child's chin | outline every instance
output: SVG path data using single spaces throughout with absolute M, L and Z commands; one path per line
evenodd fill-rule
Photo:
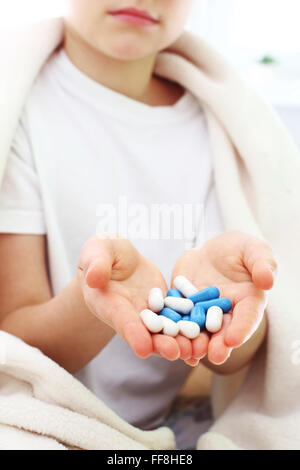
M 107 55 L 113 58 L 120 60 L 128 61 L 141 59 L 146 57 L 156 52 L 150 48 L 152 47 L 142 47 L 141 41 L 134 40 L 136 41 L 131 41 L 127 43 L 123 40 L 120 44 L 116 44 L 108 48 L 107 49 Z

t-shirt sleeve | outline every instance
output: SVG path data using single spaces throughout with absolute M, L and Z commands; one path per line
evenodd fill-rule
M 5 233 L 34 234 L 46 234 L 46 227 L 44 217 L 42 200 L 38 175 L 34 166 L 30 142 L 23 119 L 21 119 L 14 137 L 10 150 L 0 189 L 0 232 Z

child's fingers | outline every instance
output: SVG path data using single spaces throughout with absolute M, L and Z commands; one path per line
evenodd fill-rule
M 134 351 L 136 355 L 144 359 L 148 357 L 152 354 L 153 350 L 153 344 L 151 335 L 142 323 L 137 320 L 132 321 L 128 321 L 122 325 L 118 325 L 117 332 L 119 331 L 120 336 L 129 344 Z
M 159 354 L 166 359 L 170 361 L 174 361 L 180 358 L 180 349 L 178 344 L 175 338 L 160 334 L 152 334 L 153 348 L 154 352 Z
M 209 336 L 206 332 L 202 332 L 195 340 L 191 340 L 179 334 L 175 339 L 178 345 L 179 349 L 179 357 L 177 351 L 173 350 L 173 343 L 168 342 L 168 347 L 164 339 L 167 336 L 159 335 L 153 335 L 154 345 L 154 350 L 157 351 L 159 350 L 160 354 L 166 356 L 165 347 L 172 348 L 167 352 L 168 358 L 173 357 L 169 360 L 175 360 L 179 358 L 185 361 L 189 365 L 193 367 L 197 365 L 202 358 L 207 354 L 209 341 Z M 158 348 L 163 346 L 164 354 L 161 354 L 162 350 Z
M 251 274 L 254 285 L 260 289 L 267 290 L 271 289 L 273 287 L 277 270 L 277 264 L 272 250 L 270 246 L 264 242 L 252 236 L 246 243 L 244 253 L 244 261 L 247 268 Z
M 199 336 L 193 340 L 192 341 L 192 357 L 196 359 L 201 359 L 207 354 L 208 350 L 209 340 L 210 340 L 209 335 L 206 331 L 202 331 Z
M 261 259 L 256 261 L 253 267 L 252 276 L 253 282 L 255 286 L 261 289 L 269 290 L 273 287 L 275 280 L 275 272 L 270 264 L 270 261 L 265 260 Z
M 191 341 L 192 349 L 192 356 L 184 361 L 186 364 L 192 367 L 197 367 L 201 359 L 203 359 L 206 355 L 208 351 L 209 340 L 209 336 L 207 332 L 201 332 L 199 336 L 198 337 Z
M 176 336 L 176 340 L 180 350 L 180 359 L 185 360 L 186 360 L 192 357 L 192 345 L 191 340 L 181 335 Z
M 265 296 L 262 294 L 261 298 L 257 296 L 249 296 L 238 302 L 234 307 L 232 320 L 225 334 L 225 344 L 229 347 L 235 348 L 240 346 L 249 339 L 258 327 L 263 317 L 264 311 L 266 305 Z
M 232 349 L 226 344 L 224 340 L 227 328 L 231 321 L 232 314 L 225 314 L 224 317 L 223 326 L 220 332 L 213 334 L 211 337 L 208 348 L 208 359 L 211 363 L 219 365 L 223 364 L 229 357 L 231 353 Z
M 122 338 L 127 342 L 138 356 L 142 358 L 149 357 L 153 351 L 153 347 L 152 336 L 141 320 L 133 305 L 125 299 L 118 301 L 114 300 L 108 295 L 106 296 L 101 296 L 101 298 L 94 309 L 101 308 L 102 312 L 99 312 L 99 317 L 104 319 L 116 332 Z M 94 291 L 98 293 L 100 291 Z

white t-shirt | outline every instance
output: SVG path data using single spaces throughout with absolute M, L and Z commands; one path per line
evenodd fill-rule
M 116 229 L 128 236 L 142 253 L 160 268 L 168 283 L 175 261 L 191 243 L 190 234 L 178 235 L 182 223 L 189 225 L 189 219 L 180 218 L 180 210 L 185 203 L 188 210 L 200 204 L 204 206 L 205 238 L 210 238 L 223 230 L 214 183 L 205 116 L 196 98 L 187 90 L 175 105 L 154 107 L 141 103 L 105 87 L 89 78 L 73 65 L 62 49 L 51 57 L 40 73 L 27 100 L 12 146 L 0 194 L 0 231 L 14 233 L 47 234 L 49 269 L 53 294 L 57 295 L 74 277 L 80 252 L 84 242 L 98 231 Z M 147 428 L 157 425 L 164 411 L 181 388 L 191 369 L 181 361 L 171 362 L 154 356 L 144 360 L 138 358 L 124 341 L 116 336 L 89 364 L 76 374 L 77 378 L 122 417 L 134 425 Z M 168 208 L 177 203 L 170 239 L 153 214 L 160 207 Z M 194 220 L 198 231 L 194 241 L 198 244 L 202 219 L 199 212 L 195 211 L 197 216 Z M 166 239 L 154 239 L 160 231 Z M 115 228 L 110 225 L 117 220 L 119 225 Z M 154 234 L 146 230 L 154 226 Z M 165 212 L 164 221 L 168 218 Z

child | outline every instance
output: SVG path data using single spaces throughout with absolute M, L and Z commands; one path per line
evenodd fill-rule
M 56 51 L 40 73 L 28 99 L 12 145 L 0 198 L 1 235 L 0 239 L 1 269 L 1 329 L 16 335 L 39 349 L 72 373 L 121 416 L 134 425 L 148 429 L 161 423 L 164 412 L 183 384 L 190 370 L 208 353 L 206 365 L 226 374 L 238 370 L 250 361 L 265 336 L 266 321 L 263 315 L 266 302 L 265 291 L 273 286 L 276 264 L 270 248 L 258 239 L 238 232 L 224 232 L 214 182 L 204 111 L 195 97 L 176 83 L 154 76 L 153 70 L 157 54 L 180 36 L 193 4 L 193 0 L 161 0 L 130 2 L 115 0 L 72 0 L 70 13 L 65 22 L 65 39 L 62 48 Z M 185 275 L 200 288 L 214 284 L 235 303 L 234 314 L 226 316 L 224 330 L 210 338 L 204 332 L 193 342 L 179 335 L 176 339 L 158 335 L 150 335 L 140 321 L 138 314 L 146 305 L 148 291 L 152 287 L 161 287 L 166 293 L 168 279 L 179 274 Z M 115 204 L 119 196 L 126 196 L 129 205 L 137 202 L 149 207 L 154 204 L 204 204 L 207 242 L 184 253 L 187 240 L 136 239 L 134 245 L 124 238 L 94 237 L 99 204 Z M 147 10 L 147 19 L 141 19 L 141 12 L 123 9 Z M 233 348 L 238 348 L 229 358 Z

